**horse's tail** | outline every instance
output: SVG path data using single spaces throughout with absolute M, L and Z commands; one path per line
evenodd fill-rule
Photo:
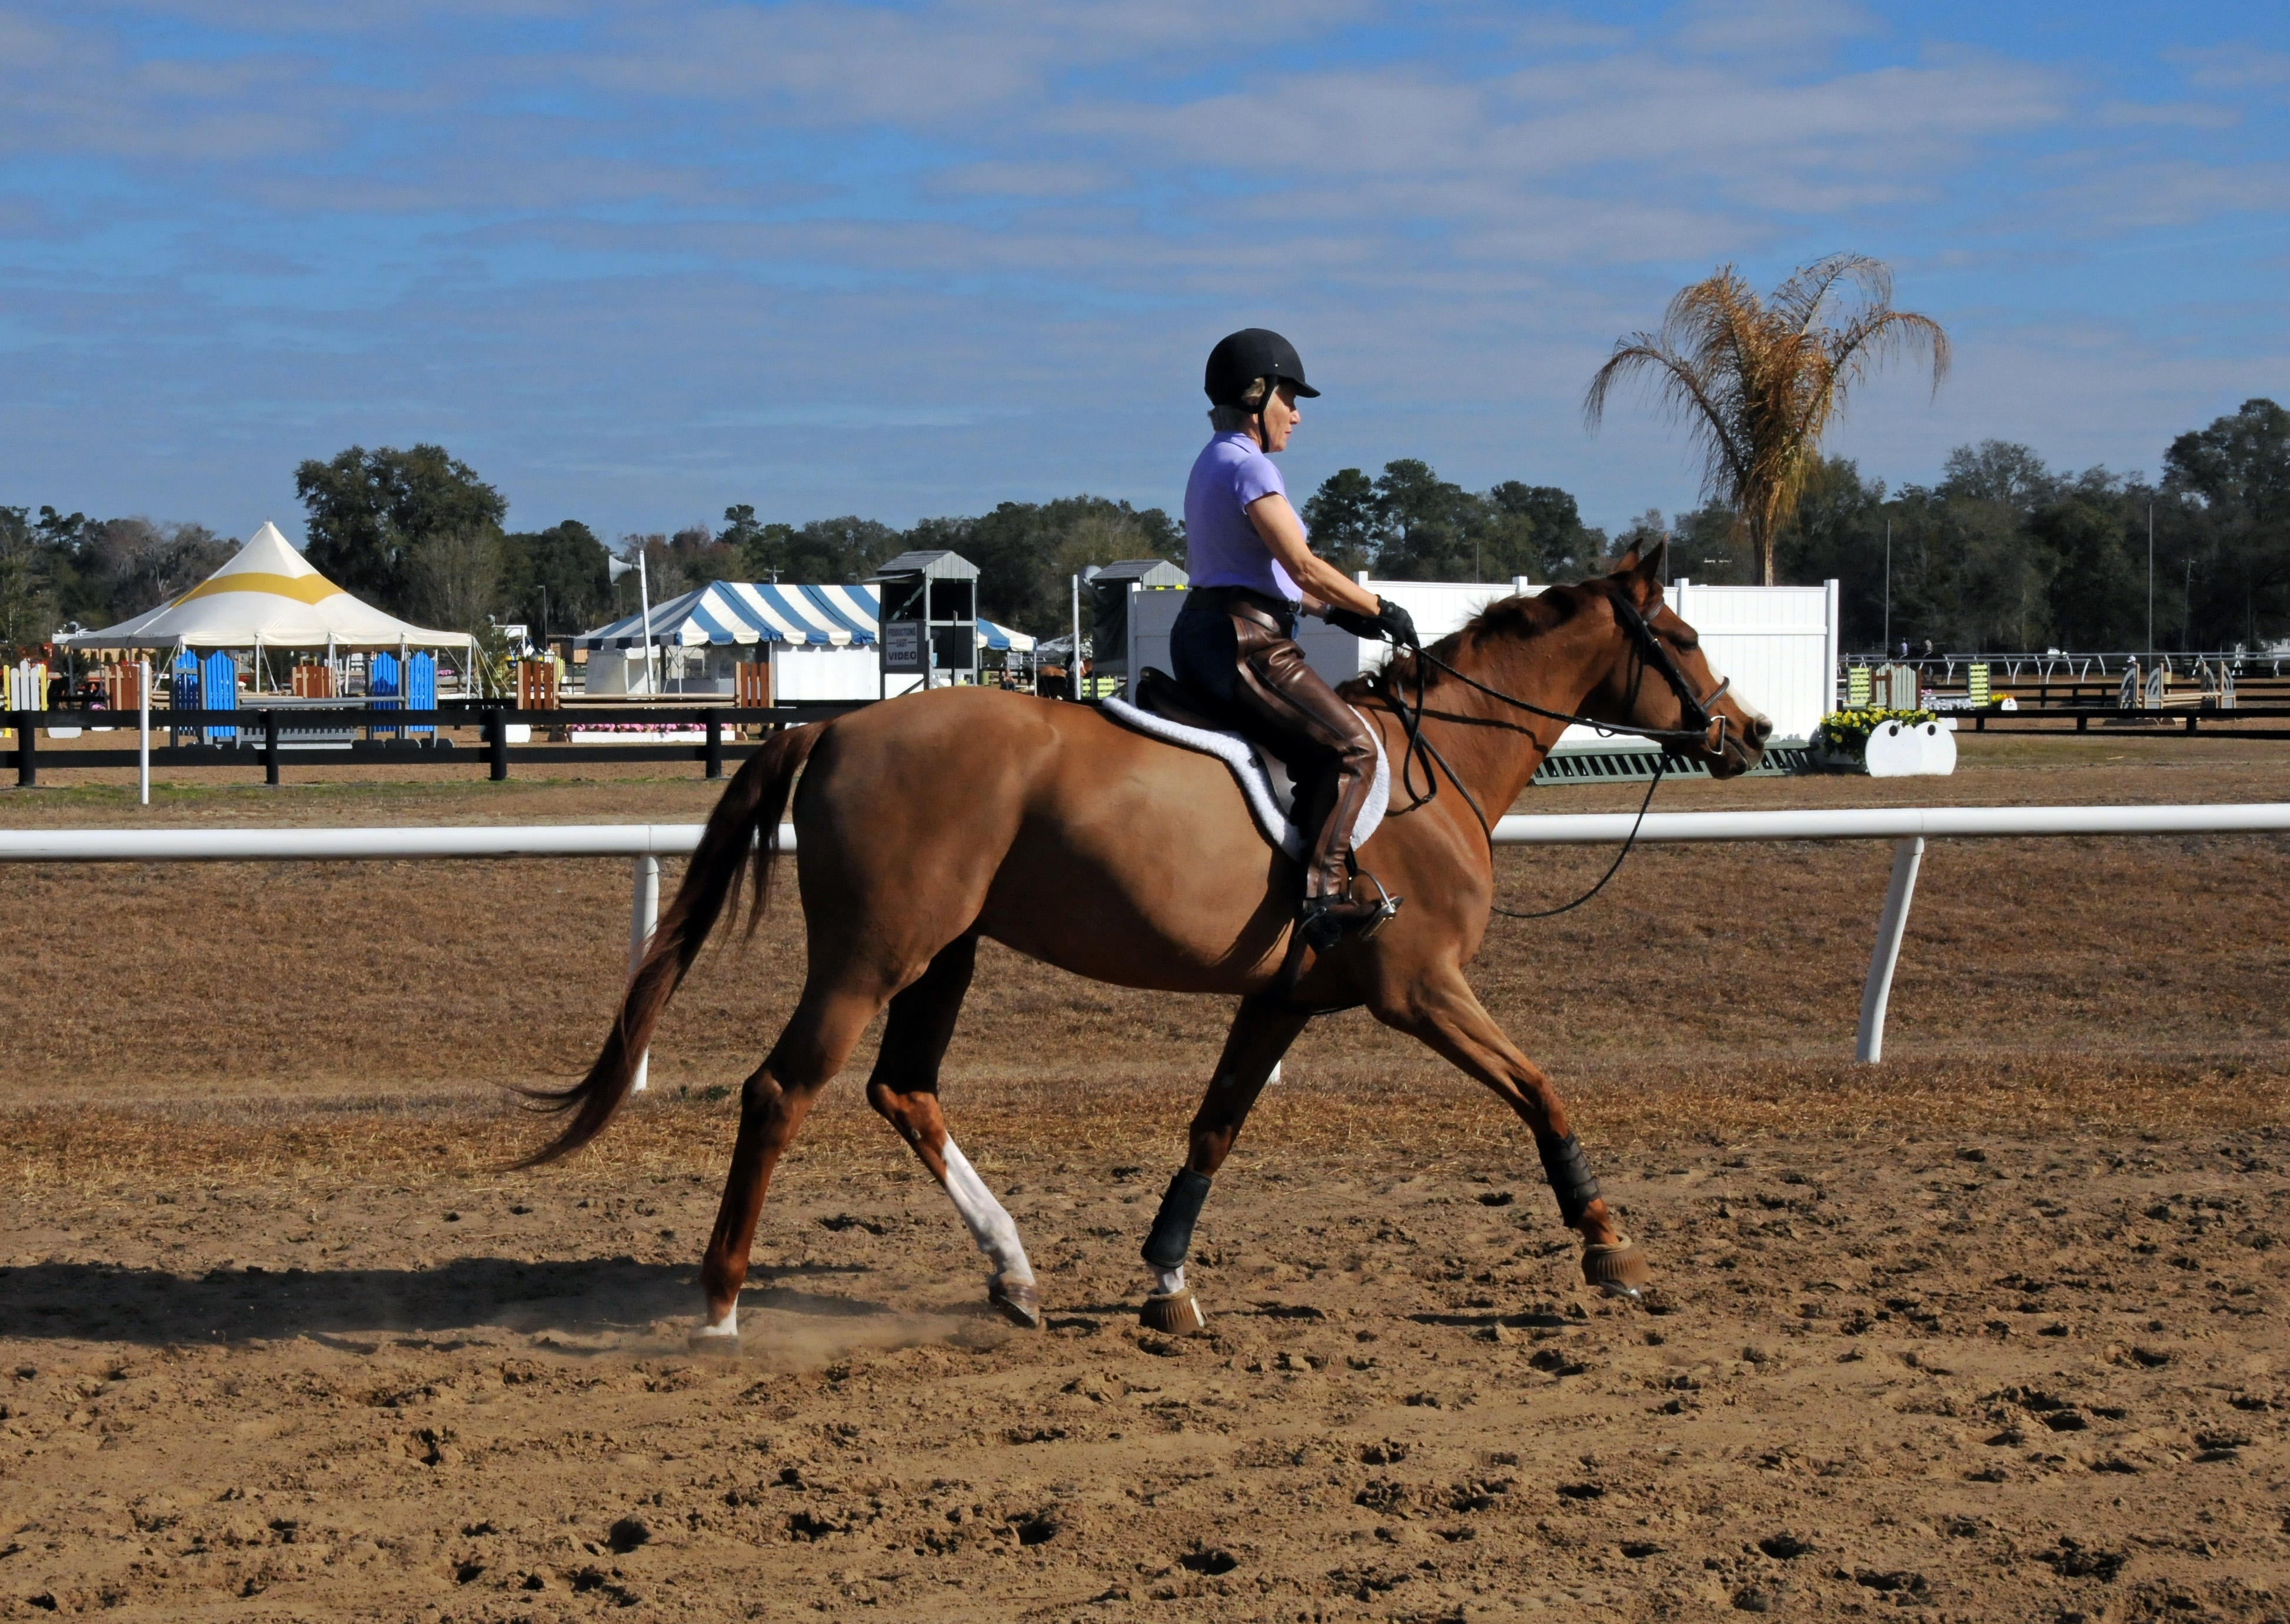
M 644 1053 L 669 1002 L 727 907 L 735 918 L 746 868 L 752 852 L 757 886 L 749 926 L 751 934 L 766 910 L 779 825 L 787 808 L 795 778 L 829 725 L 821 724 L 788 729 L 775 736 L 736 773 L 719 799 L 705 828 L 677 894 L 659 920 L 649 947 L 630 977 L 620 1014 L 586 1077 L 566 1091 L 521 1090 L 548 1110 L 571 1113 L 571 1119 L 550 1142 L 516 1165 L 528 1168 L 563 1157 L 597 1138 L 619 1109 L 633 1084 L 637 1057 Z

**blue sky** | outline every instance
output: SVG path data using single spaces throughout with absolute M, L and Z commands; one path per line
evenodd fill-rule
M 1907 371 L 1868 385 L 1831 445 L 1891 483 L 1933 478 L 1950 446 L 1990 436 L 2027 441 L 2056 464 L 2154 470 L 2168 440 L 2256 395 L 2290 396 L 2290 14 L 2279 4 L 2177 6 L 1767 4 L 1525 7 L 1298 0 L 1279 7 L 1152 0 L 745 5 L 568 0 L 204 0 L 0 4 L 0 502 L 196 520 L 242 536 L 267 516 L 299 535 L 292 467 L 350 445 L 442 442 L 506 492 L 516 527 L 581 517 L 606 535 L 713 520 L 733 501 L 789 521 L 853 511 L 894 522 L 1084 490 L 1173 507 L 1203 432 L 1200 359 L 1222 332 L 1260 323 L 1289 333 L 1323 388 L 1285 464 L 1300 496 L 1336 467 L 1415 455 L 1472 487 L 1510 477 L 1567 486 L 1609 528 L 1697 495 L 1682 436 L 1632 400 L 1586 435 L 1581 392 L 1616 335 L 1654 324 L 1674 288 L 1730 261 L 1763 286 L 1839 248 L 1887 260 L 1900 303 L 1946 324 L 1958 364 L 1937 398 Z

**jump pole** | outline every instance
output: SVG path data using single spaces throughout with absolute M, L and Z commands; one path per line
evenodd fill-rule
M 641 963 L 658 919 L 660 866 L 657 855 L 647 852 L 635 858 L 630 937 L 629 968 L 631 976 Z M 631 1092 L 645 1092 L 648 1089 L 648 1048 L 637 1057 Z

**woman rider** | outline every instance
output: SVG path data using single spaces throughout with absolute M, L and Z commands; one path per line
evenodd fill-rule
M 1171 633 L 1171 657 L 1177 679 L 1287 762 L 1302 785 L 1309 772 L 1325 781 L 1311 804 L 1322 818 L 1307 864 L 1299 931 L 1316 952 L 1333 948 L 1346 929 L 1380 923 L 1396 905 L 1354 895 L 1353 828 L 1371 787 L 1377 747 L 1367 725 L 1309 666 L 1293 638 L 1297 612 L 1310 612 L 1358 636 L 1387 636 L 1401 644 L 1416 641 L 1411 618 L 1314 555 L 1270 456 L 1284 450 L 1301 417 L 1297 398 L 1315 396 L 1294 348 L 1276 332 L 1248 328 L 1220 340 L 1208 357 L 1205 382 L 1214 435 L 1191 468 L 1185 508 L 1191 589 Z

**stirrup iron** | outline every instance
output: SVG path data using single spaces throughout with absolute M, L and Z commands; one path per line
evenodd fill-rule
M 1365 877 L 1376 888 L 1379 899 L 1374 909 L 1358 927 L 1358 933 L 1362 940 L 1370 940 L 1378 934 L 1397 912 L 1405 899 L 1390 895 L 1373 871 L 1357 870 L 1355 878 Z
M 1391 896 L 1372 873 L 1356 871 L 1353 881 L 1364 876 L 1377 890 L 1379 900 L 1369 905 L 1352 900 L 1349 889 L 1341 896 L 1324 895 L 1305 900 L 1300 910 L 1297 939 L 1317 954 L 1325 954 L 1335 948 L 1348 932 L 1355 932 L 1363 940 L 1373 939 L 1397 913 L 1405 899 Z

